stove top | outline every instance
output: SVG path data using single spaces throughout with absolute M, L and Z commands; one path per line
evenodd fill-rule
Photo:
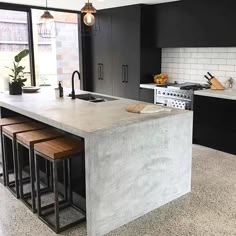
M 200 90 L 209 88 L 211 87 L 207 84 L 202 84 L 187 82 L 183 83 L 168 83 L 164 85 L 155 85 L 158 87 L 162 87 L 170 89 L 185 90 Z

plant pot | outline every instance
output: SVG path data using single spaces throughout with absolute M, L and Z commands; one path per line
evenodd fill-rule
M 21 84 L 15 83 L 11 83 L 13 84 L 9 83 L 9 94 L 12 95 L 21 95 L 22 93 L 22 88 Z

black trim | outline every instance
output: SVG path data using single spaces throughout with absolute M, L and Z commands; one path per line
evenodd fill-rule
M 32 9 L 30 9 L 28 13 L 28 35 L 29 45 L 29 49 L 31 53 L 29 55 L 30 59 L 30 63 L 31 85 L 35 86 L 36 85 L 36 81 L 35 66 L 34 48 L 33 33 L 32 15 Z

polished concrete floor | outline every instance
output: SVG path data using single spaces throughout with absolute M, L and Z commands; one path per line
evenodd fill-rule
M 106 235 L 108 236 L 187 236 L 191 235 L 198 236 L 236 236 L 236 156 L 220 152 L 204 147 L 193 145 L 193 163 L 192 192 L 183 197 L 168 204 Z M 56 235 L 49 229 L 18 200 L 16 200 L 10 192 L 0 184 L 0 236 L 47 236 Z M 60 235 L 77 236 L 86 236 L 86 227 L 85 223 L 62 233 Z

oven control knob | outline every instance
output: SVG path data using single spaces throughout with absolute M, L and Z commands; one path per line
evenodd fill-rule
M 169 93 L 166 94 L 169 95 Z

